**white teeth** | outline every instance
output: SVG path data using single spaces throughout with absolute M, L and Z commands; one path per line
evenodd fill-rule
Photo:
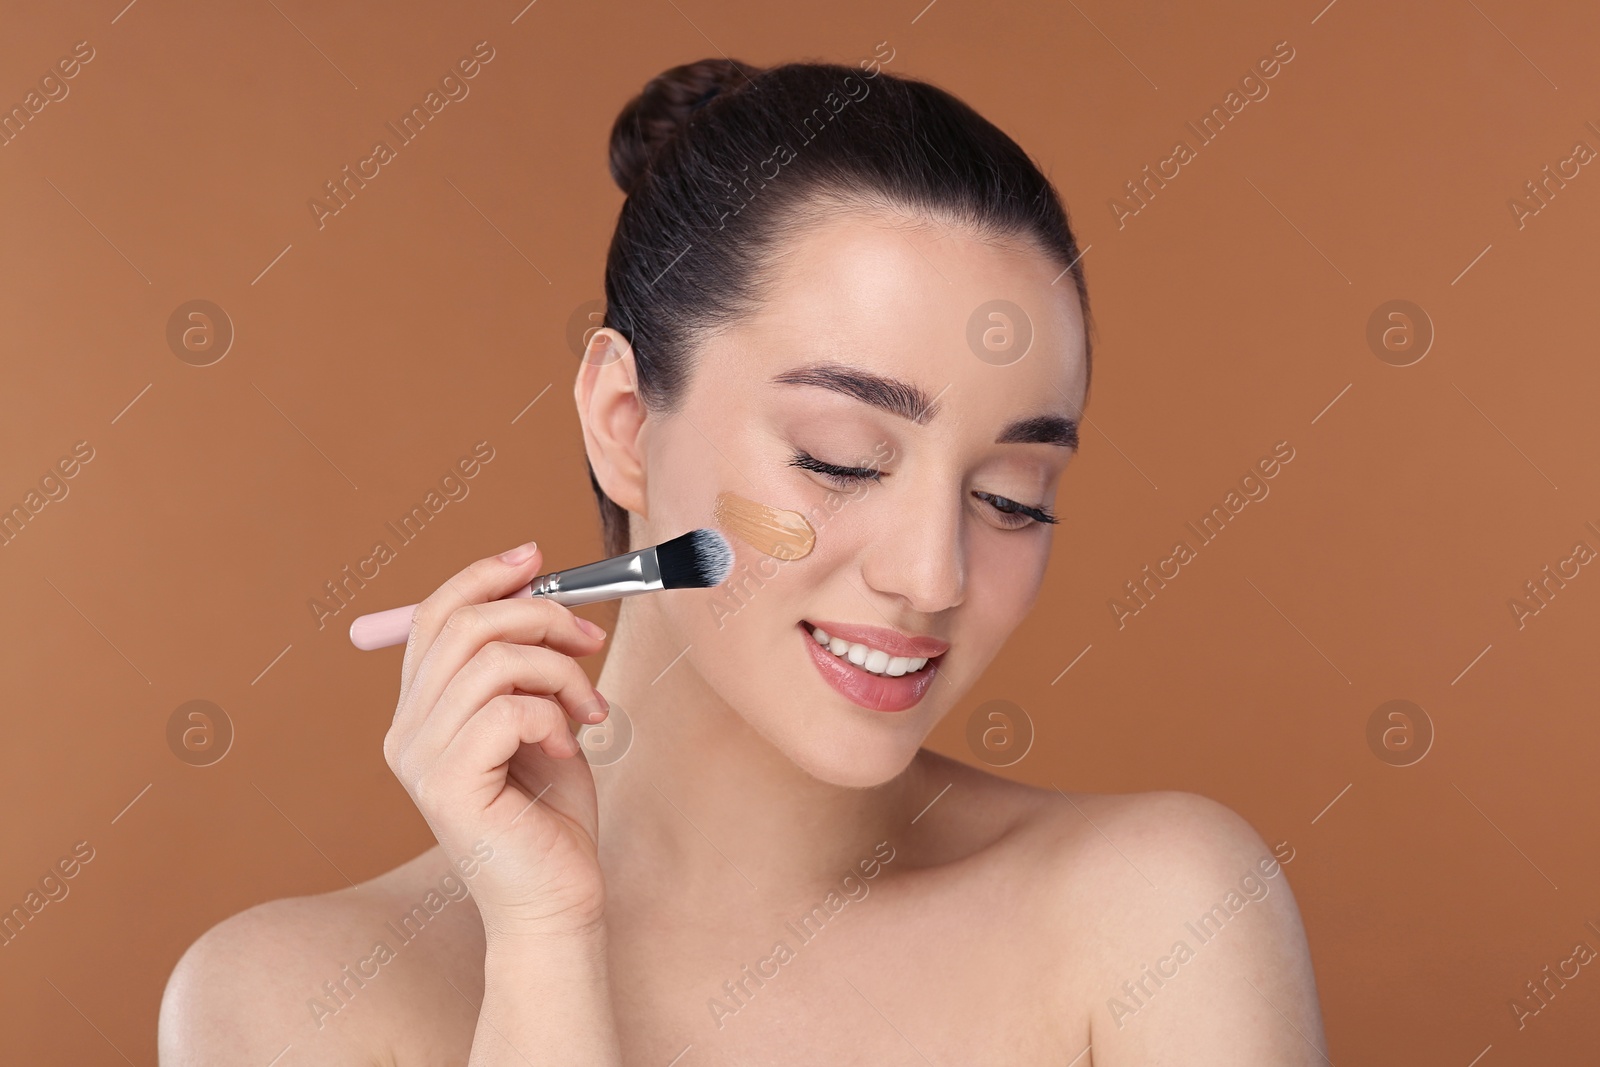
M 835 655 L 847 659 L 857 666 L 872 673 L 896 677 L 921 670 L 928 662 L 928 657 L 909 657 L 891 656 L 886 652 L 858 643 L 848 642 L 841 638 L 829 635 L 820 628 L 812 628 L 811 632 L 814 640 Z

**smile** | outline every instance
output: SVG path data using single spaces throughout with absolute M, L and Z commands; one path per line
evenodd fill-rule
M 830 635 L 819 627 L 810 627 L 811 636 L 821 646 L 828 648 L 833 655 L 844 659 L 870 673 L 895 677 L 920 670 L 928 663 L 928 657 L 916 657 L 894 656 L 888 652 L 860 642 L 850 642 L 841 637 Z
M 856 705 L 875 711 L 903 711 L 917 704 L 930 687 L 949 643 L 929 637 L 908 637 L 889 629 L 842 623 L 813 623 L 801 621 L 798 626 L 810 658 L 826 682 Z

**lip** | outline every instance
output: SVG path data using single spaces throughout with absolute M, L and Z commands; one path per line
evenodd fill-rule
M 795 629 L 807 647 L 809 656 L 824 680 L 838 692 L 857 706 L 880 712 L 895 712 L 904 711 L 916 705 L 932 685 L 939 663 L 932 658 L 921 670 L 897 677 L 874 674 L 856 666 L 819 645 L 803 621 L 796 624 Z M 925 638 L 926 647 L 942 646 L 947 649 L 949 644 Z M 856 632 L 873 632 L 872 627 L 855 627 Z M 825 624 L 817 624 L 832 637 L 834 632 Z M 851 639 L 849 634 L 842 632 L 836 635 L 844 639 Z M 902 641 L 913 640 L 902 637 Z
M 822 630 L 831 637 L 839 637 L 851 643 L 858 643 L 881 650 L 893 656 L 931 659 L 944 653 L 950 646 L 948 642 L 932 637 L 903 635 L 896 631 L 880 627 L 819 620 L 802 620 L 812 626 Z

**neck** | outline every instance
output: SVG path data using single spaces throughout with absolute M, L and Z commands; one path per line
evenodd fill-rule
M 923 777 L 919 760 L 884 785 L 863 789 L 829 784 L 809 775 L 748 725 L 738 712 L 705 685 L 694 664 L 695 648 L 685 649 L 647 596 L 624 601 L 597 686 L 631 721 L 633 736 L 624 756 L 594 768 L 600 810 L 602 859 L 610 886 L 677 886 L 687 890 L 753 889 L 765 899 L 788 897 L 840 879 L 885 840 L 898 845 L 913 814 Z

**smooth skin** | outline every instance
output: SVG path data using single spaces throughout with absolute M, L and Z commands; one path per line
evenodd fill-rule
M 729 582 L 715 590 L 665 592 L 623 600 L 615 634 L 596 635 L 567 608 L 542 600 L 495 601 L 546 568 L 540 554 L 478 560 L 425 600 L 404 656 L 399 701 L 382 752 L 436 835 L 439 846 L 358 887 L 260 904 L 206 931 L 177 964 L 160 1009 L 162 1064 L 629 1065 L 819 1064 L 1314 1065 L 1328 1060 L 1307 941 L 1279 854 L 1231 809 L 1189 792 L 1098 795 L 1024 786 L 922 748 L 1033 607 L 1051 550 L 1051 525 L 1017 518 L 1009 502 L 1051 509 L 1073 449 L 1054 443 L 995 443 L 999 429 L 1024 416 L 1080 416 L 1085 396 L 1084 323 L 1072 285 L 1032 246 L 983 241 L 958 226 L 877 206 L 833 205 L 781 256 L 758 313 L 700 342 L 684 403 L 669 415 L 647 412 L 637 393 L 633 352 L 614 330 L 598 330 L 574 383 L 587 453 L 604 490 L 631 513 L 635 548 L 706 525 L 719 490 L 813 515 L 819 538 L 811 556 L 776 567 L 741 544 Z M 887 714 L 858 707 L 825 683 L 805 647 L 801 619 L 857 622 L 950 641 L 938 678 L 914 708 Z M 778 374 L 824 362 L 914 385 L 935 407 L 913 420 L 822 385 L 773 383 Z M 1025 309 L 1035 335 L 1026 357 L 1003 367 L 977 358 L 966 343 L 967 316 L 997 294 Z M 590 767 L 572 734 L 600 709 L 634 733 L 623 758 Z M 877 475 L 848 485 L 790 463 L 797 449 L 837 467 L 876 467 Z M 427 900 L 421 932 L 402 943 L 391 924 Z M 576 661 L 609 645 L 596 694 Z M 1221 928 L 1202 942 L 1186 926 L 1209 912 Z

